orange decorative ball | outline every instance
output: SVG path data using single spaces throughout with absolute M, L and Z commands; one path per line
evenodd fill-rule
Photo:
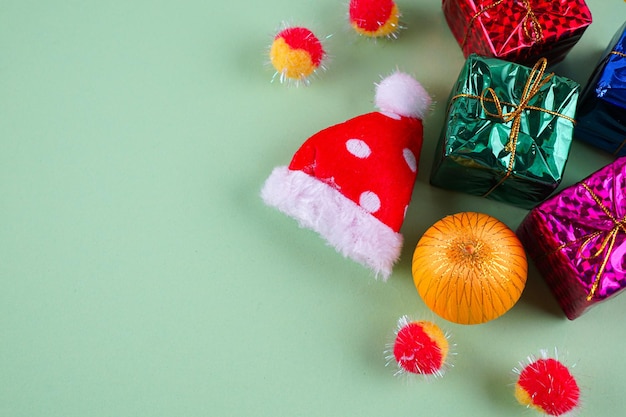
M 519 299 L 525 286 L 527 275 L 527 259 L 522 245 L 514 232 L 498 219 L 482 213 L 463 212 L 442 218 L 425 232 L 417 244 L 413 257 L 412 270 L 415 286 L 427 306 L 437 314 L 447 320 L 461 324 L 478 324 L 487 322 L 500 316 L 509 310 Z

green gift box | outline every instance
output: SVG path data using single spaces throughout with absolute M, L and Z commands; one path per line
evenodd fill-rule
M 481 196 L 515 205 L 524 208 L 530 208 L 547 198 L 559 186 L 569 153 L 573 135 L 575 114 L 580 87 L 578 83 L 552 73 L 546 74 L 547 61 L 541 58 L 533 68 L 494 58 L 486 58 L 474 54 L 468 57 L 449 98 L 445 125 L 442 130 L 431 174 L 431 185 Z

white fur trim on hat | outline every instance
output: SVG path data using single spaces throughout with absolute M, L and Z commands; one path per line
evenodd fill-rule
M 385 281 L 390 276 L 393 266 L 400 256 L 403 240 L 403 236 L 381 222 L 334 188 L 301 171 L 290 170 L 285 165 L 274 169 L 264 185 L 261 194 L 265 203 L 296 219 L 301 226 L 314 230 L 323 237 L 342 254 L 370 268 Z
M 402 116 L 423 119 L 431 104 L 431 98 L 427 92 L 420 83 L 408 74 L 398 71 L 396 71 L 382 80 L 376 87 L 375 104 L 382 112 L 398 114 Z

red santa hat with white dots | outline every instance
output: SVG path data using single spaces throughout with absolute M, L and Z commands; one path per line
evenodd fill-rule
M 297 220 L 301 226 L 315 230 L 342 254 L 370 268 L 385 281 L 390 276 L 393 266 L 400 256 L 403 240 L 400 230 L 410 201 L 416 177 L 423 138 L 422 120 L 431 103 L 431 98 L 419 82 L 406 73 L 396 71 L 376 85 L 375 103 L 379 111 L 362 115 L 322 130 L 306 140 L 295 154 L 289 166 L 281 166 L 274 169 L 262 188 L 261 196 L 265 202 Z

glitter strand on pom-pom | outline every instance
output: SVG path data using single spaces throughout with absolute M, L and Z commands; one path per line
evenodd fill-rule
M 277 78 L 283 84 L 299 86 L 300 85 L 309 85 L 311 78 L 320 72 L 326 70 L 327 53 L 322 42 L 310 29 L 300 26 L 289 26 L 285 25 L 275 36 L 269 51 L 270 61 L 275 70 L 272 80 L 273 83 Z
M 407 316 L 403 316 L 398 320 L 394 341 L 386 346 L 385 352 L 386 366 L 396 366 L 394 376 L 405 376 L 418 375 L 427 379 L 431 377 L 439 378 L 443 377 L 448 368 L 453 366 L 448 359 L 455 353 L 450 351 L 455 347 L 450 342 L 450 334 L 444 331 L 433 322 L 425 320 L 414 321 Z

